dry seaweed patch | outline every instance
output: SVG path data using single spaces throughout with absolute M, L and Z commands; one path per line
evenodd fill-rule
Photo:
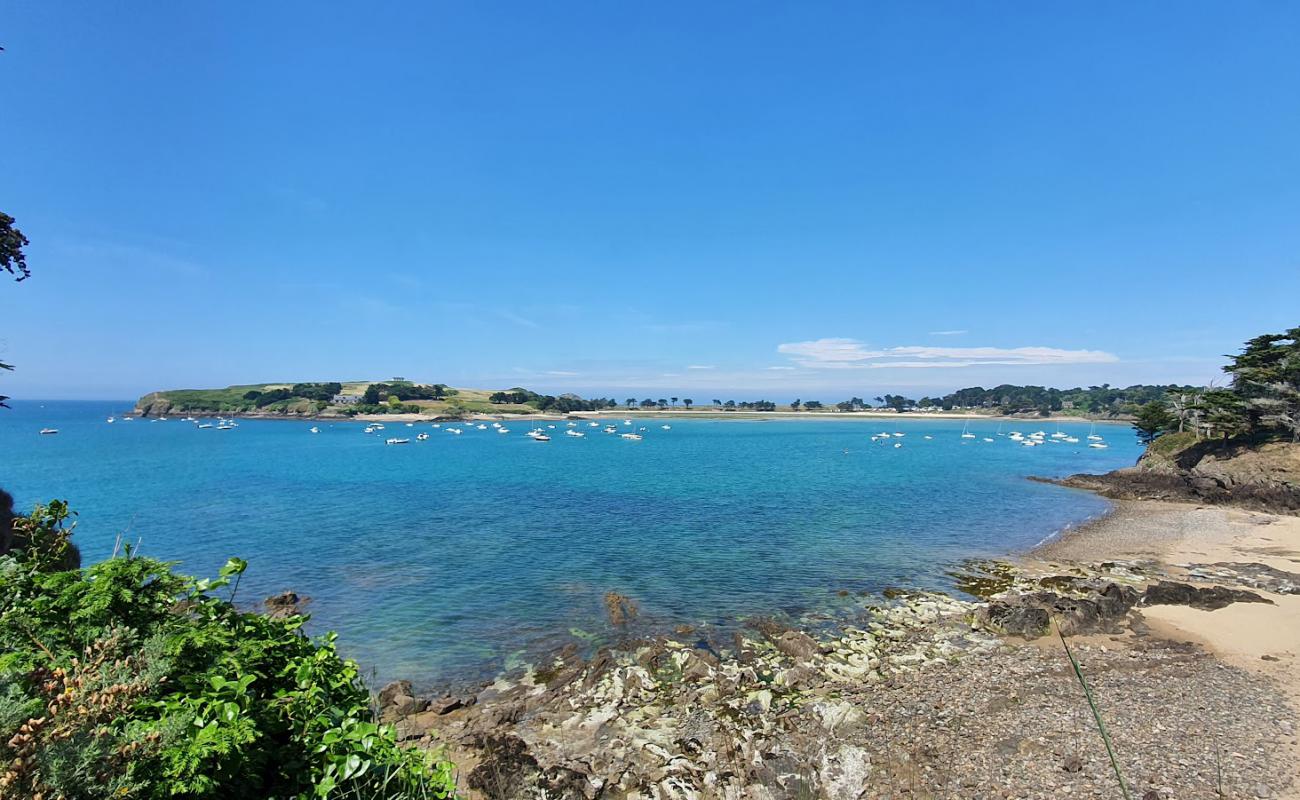
M 403 721 L 407 736 L 449 746 L 465 769 L 466 789 L 480 797 L 665 798 L 820 798 L 1121 797 L 1119 786 L 1072 667 L 1058 646 L 1009 640 L 977 627 L 982 605 L 913 592 L 890 607 L 866 611 L 859 625 L 823 641 L 784 626 L 756 624 L 758 636 L 741 637 L 721 657 L 666 638 L 626 650 L 603 650 L 588 662 L 562 657 L 540 672 L 498 681 L 464 702 L 443 704 Z M 1139 622 L 1121 634 L 1072 637 L 1072 646 L 1108 727 L 1120 768 L 1134 797 L 1197 798 L 1273 797 L 1288 784 L 1290 763 L 1283 749 L 1295 739 L 1295 721 L 1284 697 L 1266 678 L 1225 666 L 1195 646 L 1158 640 L 1144 634 L 1139 613 L 1124 609 L 1125 619 Z M 1075 565 L 1057 588 L 1085 596 L 1092 584 L 1135 572 L 1136 565 L 1110 564 L 1102 569 Z M 1015 587 L 1039 589 L 1041 577 L 997 567 L 998 577 Z

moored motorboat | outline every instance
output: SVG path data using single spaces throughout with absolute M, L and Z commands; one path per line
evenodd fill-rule
M 42 428 L 39 432 L 40 435 L 51 435 L 58 434 L 60 430 L 53 428 Z
M 398 445 L 407 444 L 410 442 L 410 438 L 390 438 L 386 439 L 386 445 Z

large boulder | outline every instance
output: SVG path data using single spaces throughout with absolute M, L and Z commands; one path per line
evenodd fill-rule
M 976 614 L 980 627 L 1010 636 L 1019 636 L 1027 640 L 1038 638 L 1047 634 L 1050 630 L 1050 616 L 1046 610 L 1035 606 L 1016 604 L 1000 601 L 992 601 L 980 609 Z
M 266 615 L 274 619 L 279 619 L 302 614 L 302 607 L 308 602 L 309 598 L 303 597 L 291 591 L 286 591 L 267 598 L 263 602 Z
M 1161 580 L 1147 588 L 1140 599 L 1140 604 L 1144 606 L 1165 605 L 1184 605 L 1204 610 L 1216 610 L 1237 602 L 1268 603 L 1273 602 L 1251 591 L 1234 589 L 1219 586 L 1211 587 L 1196 587 L 1188 584 Z
M 1103 588 L 1080 595 L 1060 594 L 1049 591 L 1034 592 L 991 602 L 977 612 L 977 619 L 982 627 L 1008 635 L 1019 636 L 1026 639 L 1034 639 L 1049 633 L 1053 620 L 1066 636 L 1097 631 L 1114 631 L 1140 598 L 1135 589 L 1108 582 Z
M 785 655 L 798 661 L 807 661 L 820 654 L 820 647 L 816 641 L 806 633 L 790 630 L 782 633 L 773 639 L 773 643 L 777 650 Z
M 429 700 L 416 698 L 409 681 L 402 680 L 391 682 L 381 689 L 378 696 L 378 703 L 381 721 L 390 722 L 425 711 L 429 706 Z

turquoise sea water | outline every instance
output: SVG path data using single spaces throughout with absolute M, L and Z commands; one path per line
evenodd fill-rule
M 80 514 L 76 537 L 87 563 L 110 555 L 117 534 L 193 574 L 210 575 L 232 554 L 250 561 L 240 594 L 255 599 L 289 588 L 310 597 L 315 630 L 337 629 L 343 650 L 384 679 L 401 676 L 432 683 L 482 677 L 529 652 L 609 635 L 600 598 L 611 589 L 638 600 L 645 624 L 725 629 L 745 614 L 830 615 L 850 597 L 893 585 L 949 587 L 945 572 L 966 557 L 996 556 L 1025 548 L 1107 509 L 1104 501 L 1089 494 L 1031 482 L 1024 477 L 1105 471 L 1133 463 L 1141 450 L 1127 425 L 1097 425 L 1110 449 L 1086 448 L 1087 423 L 1059 426 L 1082 442 L 1025 448 L 997 434 L 997 421 L 972 422 L 973 440 L 961 438 L 962 421 L 902 418 L 895 420 L 711 420 L 633 421 L 649 429 L 638 443 L 582 426 L 583 438 L 565 436 L 560 422 L 545 444 L 523 436 L 533 423 L 509 422 L 510 435 L 468 428 L 459 437 L 424 424 L 365 435 L 363 424 L 298 422 L 246 420 L 233 430 L 200 429 L 179 420 L 120 422 L 122 402 L 19 403 L 0 414 L 0 482 L 23 508 L 48 498 L 67 498 Z M 1002 423 L 1003 432 L 1057 431 L 1055 423 Z M 869 436 L 882 430 L 907 434 L 874 444 Z M 409 446 L 385 446 L 385 436 L 411 436 Z M 41 427 L 59 428 L 57 436 L 39 436 Z

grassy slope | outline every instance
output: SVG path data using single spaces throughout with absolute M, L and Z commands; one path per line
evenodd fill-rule
M 238 411 L 252 405 L 244 399 L 244 394 L 252 390 L 265 392 L 274 389 L 291 387 L 292 383 L 268 383 L 229 386 L 221 389 L 184 389 L 159 391 L 141 398 L 140 405 L 146 405 L 151 398 L 159 397 L 172 402 L 173 413 L 183 413 L 189 411 Z M 463 389 L 451 389 L 454 394 L 442 400 L 414 400 L 407 403 L 420 406 L 430 414 L 453 414 L 459 412 L 486 413 L 529 413 L 538 410 L 531 406 L 520 404 L 493 404 L 487 399 L 493 390 Z M 266 412 L 288 411 L 300 413 L 315 411 L 312 401 L 295 399 L 274 403 L 260 410 Z M 371 382 L 352 381 L 342 383 L 342 394 L 360 396 Z

